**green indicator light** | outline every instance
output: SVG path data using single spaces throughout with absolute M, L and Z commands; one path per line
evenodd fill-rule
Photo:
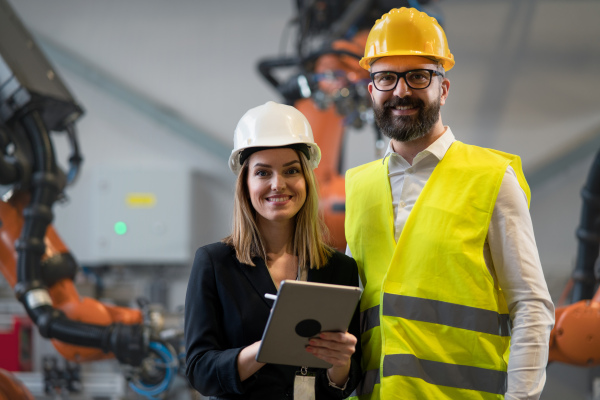
M 124 235 L 127 231 L 127 226 L 124 222 L 120 221 L 118 222 L 116 222 L 114 226 L 114 230 L 117 235 Z

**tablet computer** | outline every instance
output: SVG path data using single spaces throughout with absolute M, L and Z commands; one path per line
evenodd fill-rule
M 316 357 L 305 350 L 310 338 L 316 336 L 323 331 L 347 331 L 363 290 L 357 287 L 301 281 L 283 280 L 269 317 L 256 358 L 257 362 L 321 368 L 330 368 L 332 365 Z

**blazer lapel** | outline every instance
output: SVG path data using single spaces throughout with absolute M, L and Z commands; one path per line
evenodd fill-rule
M 256 257 L 252 261 L 257 265 L 253 267 L 247 264 L 238 263 L 243 273 L 254 288 L 259 296 L 266 305 L 271 308 L 273 304 L 273 300 L 267 299 L 263 296 L 267 293 L 276 295 L 277 291 L 272 279 L 264 262 L 261 258 Z

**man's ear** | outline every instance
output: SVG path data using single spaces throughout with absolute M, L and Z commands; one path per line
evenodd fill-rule
M 441 92 L 440 105 L 444 105 L 446 100 L 448 96 L 450 85 L 450 81 L 446 78 L 444 78 L 441 84 Z

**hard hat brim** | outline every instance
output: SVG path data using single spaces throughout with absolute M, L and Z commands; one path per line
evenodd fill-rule
M 389 52 L 383 55 L 374 56 L 368 57 L 364 57 L 359 61 L 359 65 L 365 70 L 369 70 L 373 62 L 378 59 L 387 57 L 396 56 L 418 56 L 422 57 L 433 58 L 439 61 L 446 72 L 453 68 L 455 62 L 452 54 L 450 58 L 444 57 L 434 54 L 428 54 L 420 52 L 414 51 L 410 52 L 404 51 L 399 51 L 397 52 Z
M 288 145 L 298 143 L 307 145 L 309 149 L 310 157 L 308 164 L 312 170 L 318 167 L 321 157 L 321 153 L 320 149 L 316 143 L 308 143 L 300 141 L 299 142 L 291 143 L 290 144 L 289 140 L 279 145 L 276 144 L 272 145 L 263 145 L 259 147 L 278 148 L 282 148 Z M 240 161 L 240 155 L 246 148 L 239 149 L 233 150 L 229 158 L 228 164 L 231 171 L 236 175 L 238 175 L 240 171 L 242 166 L 239 161 Z

